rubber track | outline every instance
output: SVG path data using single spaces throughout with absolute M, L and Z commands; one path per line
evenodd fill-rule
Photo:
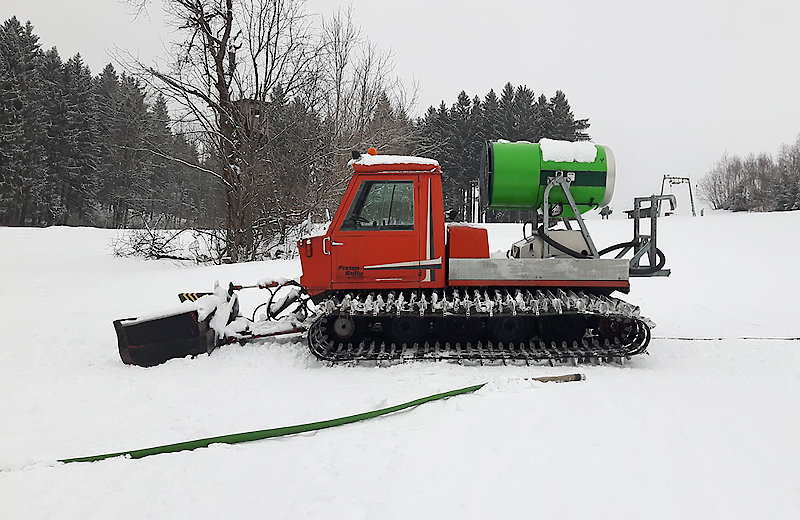
M 310 349 L 319 359 L 332 362 L 399 362 L 417 360 L 447 360 L 504 363 L 526 363 L 544 361 L 577 362 L 625 359 L 645 352 L 651 338 L 649 321 L 640 317 L 638 308 L 616 298 L 582 292 L 546 291 L 500 288 L 484 288 L 470 291 L 436 290 L 349 292 L 339 292 L 321 303 L 322 314 L 309 327 L 308 338 Z

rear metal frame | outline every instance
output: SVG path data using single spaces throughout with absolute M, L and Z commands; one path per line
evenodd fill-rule
M 669 201 L 671 210 L 673 212 L 677 205 L 676 197 L 672 194 L 664 195 L 652 195 L 648 197 L 635 197 L 633 213 L 634 227 L 634 235 L 630 246 L 624 247 L 615 257 L 620 258 L 633 248 L 633 256 L 630 261 L 631 269 L 638 269 L 641 258 L 646 255 L 651 266 L 656 265 L 657 261 L 657 223 L 661 208 L 661 201 Z M 650 208 L 650 224 L 649 235 L 641 232 L 641 212 Z M 647 276 L 669 276 L 672 271 L 668 269 L 661 269 Z M 642 207 L 642 204 L 649 202 L 649 206 Z
M 633 239 L 622 247 L 614 259 L 621 259 L 632 250 L 633 255 L 629 262 L 631 276 L 669 276 L 672 272 L 668 269 L 660 269 L 652 273 L 643 274 L 635 272 L 644 268 L 640 264 L 641 259 L 646 256 L 651 267 L 658 264 L 657 233 L 657 223 L 663 201 L 669 202 L 671 211 L 675 210 L 677 203 L 675 196 L 671 194 L 665 195 L 652 195 L 647 197 L 635 197 L 633 213 L 634 226 Z M 574 214 L 574 219 L 577 223 L 590 251 L 590 259 L 600 260 L 600 255 L 592 240 L 584 221 L 570 191 L 570 186 L 575 177 L 575 173 L 559 171 L 549 179 L 544 193 L 543 208 L 543 225 L 545 232 L 550 228 L 550 207 L 550 191 L 557 186 L 561 188 Z M 650 226 L 649 233 L 642 232 L 642 213 L 649 213 Z M 549 258 L 551 245 L 544 241 L 543 246 L 544 257 Z M 566 228 L 571 229 L 568 218 L 563 218 Z

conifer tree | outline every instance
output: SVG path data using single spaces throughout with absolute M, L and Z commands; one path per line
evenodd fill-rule
M 518 86 L 515 92 L 513 103 L 514 112 L 517 122 L 517 139 L 533 142 L 537 142 L 541 137 L 541 130 L 539 122 L 535 116 L 534 109 L 535 96 L 533 92 L 525 86 Z
M 176 201 L 173 195 L 179 191 L 178 180 L 174 163 L 170 158 L 174 153 L 174 140 L 171 129 L 166 99 L 163 95 L 159 93 L 148 112 L 149 116 L 147 120 L 147 147 L 150 151 L 149 162 L 149 178 L 148 187 L 151 194 L 147 214 L 150 221 L 161 221 L 171 212 Z
M 499 132 L 498 138 L 514 141 L 518 140 L 518 132 L 517 128 L 518 114 L 516 114 L 516 108 L 514 104 L 514 88 L 510 82 L 506 84 L 501 92 L 500 98 L 498 103 L 499 107 L 499 114 L 497 131 Z
M 450 142 L 453 152 L 448 159 L 447 174 L 443 179 L 444 183 L 444 189 L 448 192 L 449 198 L 453 200 L 459 208 L 466 206 L 466 200 L 473 174 L 471 159 L 471 151 L 475 138 L 475 127 L 472 115 L 472 101 L 463 89 L 450 111 L 451 138 Z M 465 219 L 469 217 L 468 213 L 464 215 Z
M 45 125 L 47 133 L 46 150 L 46 174 L 42 188 L 48 203 L 39 206 L 37 213 L 37 224 L 51 225 L 57 223 L 64 224 L 67 217 L 67 209 L 61 195 L 61 184 L 68 174 L 67 166 L 70 157 L 69 128 L 70 124 L 66 88 L 64 65 L 55 47 L 44 53 L 40 71 L 42 79 L 43 107 L 46 114 Z
M 67 146 L 64 176 L 60 179 L 58 197 L 63 207 L 63 213 L 56 223 L 67 224 L 70 218 L 74 218 L 76 223 L 86 224 L 93 209 L 99 184 L 97 173 L 98 142 L 96 113 L 93 101 L 93 92 L 91 72 L 78 54 L 68 60 L 64 65 L 63 84 L 67 114 L 67 123 L 65 145 Z
M 115 195 L 118 175 L 117 173 L 120 163 L 118 159 L 119 151 L 116 145 L 120 132 L 117 120 L 121 96 L 118 74 L 112 65 L 108 64 L 94 81 L 94 98 L 97 116 L 98 146 L 98 173 L 100 186 L 98 194 L 103 210 L 113 216 L 108 223 L 114 228 L 118 225 L 120 207 L 114 205 L 118 202 Z M 116 219 L 113 213 L 117 210 Z
M 29 22 L 23 25 L 13 16 L 4 23 L 0 31 L 0 160 L 0 224 L 23 225 L 30 223 L 35 208 L 40 204 L 45 177 L 44 146 L 47 135 L 43 123 L 45 119 L 40 69 L 43 55 L 32 26 Z
M 118 78 L 112 66 L 108 65 L 95 83 L 95 91 L 98 110 L 98 127 L 101 135 L 100 150 L 100 196 L 111 215 L 110 226 L 115 227 L 127 227 L 130 219 L 149 213 L 152 192 L 149 187 L 152 153 L 148 147 L 149 121 L 148 107 L 145 102 L 145 94 L 139 81 L 124 74 Z
M 482 118 L 481 129 L 483 137 L 486 139 L 498 138 L 500 135 L 500 114 L 499 101 L 493 89 L 486 94 L 482 106 Z
M 547 98 L 544 94 L 541 94 L 537 100 L 533 108 L 537 125 L 540 130 L 540 137 L 551 138 L 555 135 L 554 129 L 552 108 Z
M 575 141 L 578 133 L 575 124 L 574 115 L 563 91 L 558 90 L 555 95 L 550 100 L 552 115 L 552 131 L 551 138 L 560 140 Z

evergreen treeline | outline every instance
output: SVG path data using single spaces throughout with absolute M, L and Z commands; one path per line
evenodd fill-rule
M 182 137 L 171 132 L 165 99 L 160 96 L 149 102 L 143 85 L 133 77 L 117 73 L 110 64 L 95 78 L 78 54 L 64 62 L 55 48 L 43 52 L 30 23 L 23 25 L 14 16 L 0 26 L 0 225 L 88 225 L 122 227 L 142 224 L 141 217 L 173 226 L 194 223 L 201 214 L 193 210 L 216 193 L 195 171 L 174 158 L 191 165 L 199 162 L 195 148 Z
M 108 227 L 202 227 L 213 230 L 224 226 L 226 195 L 211 148 L 201 139 L 193 142 L 173 131 L 164 96 L 151 96 L 137 78 L 118 72 L 109 64 L 95 77 L 77 54 L 64 63 L 55 48 L 42 51 L 32 26 L 11 18 L 0 27 L 0 225 L 90 225 Z M 237 152 L 265 174 L 242 179 L 239 203 L 248 207 L 253 216 L 252 232 L 267 235 L 284 232 L 314 212 L 317 218 L 334 209 L 348 176 L 343 167 L 350 150 L 376 145 L 381 153 L 420 154 L 438 159 L 444 171 L 445 209 L 457 208 L 464 220 L 483 219 L 478 187 L 484 141 L 492 139 L 539 141 L 542 137 L 570 140 L 587 140 L 588 119 L 576 119 L 562 90 L 550 97 L 507 83 L 498 96 L 493 89 L 482 98 L 461 92 L 450 107 L 443 101 L 438 108 L 430 107 L 425 116 L 414 122 L 381 91 L 367 92 L 375 97 L 374 106 L 363 103 L 364 92 L 356 92 L 358 121 L 351 124 L 339 112 L 320 110 L 286 95 L 278 85 L 265 103 L 241 100 L 236 105 L 241 117 Z M 525 218 L 517 212 L 485 212 L 488 220 Z M 269 236 L 247 237 L 254 246 Z M 198 157 L 198 149 L 206 150 L 205 157 Z
M 559 89 L 549 100 L 543 93 L 537 97 L 527 86 L 515 87 L 508 82 L 502 90 L 499 98 L 492 89 L 482 99 L 477 96 L 471 99 L 463 90 L 450 108 L 443 101 L 438 108 L 431 107 L 419 122 L 420 146 L 440 162 L 443 172 L 443 186 L 446 208 L 464 209 L 461 217 L 468 221 L 481 220 L 484 215 L 479 201 L 481 158 L 486 140 L 500 140 L 537 142 L 542 138 L 576 141 L 590 139 L 586 131 L 590 125 L 588 119 L 576 119 L 565 94 Z M 523 218 L 516 212 L 499 212 L 488 210 L 485 215 L 487 222 Z
M 768 154 L 752 154 L 745 158 L 734 156 L 725 156 L 715 164 L 710 172 L 700 180 L 699 185 L 702 196 L 716 209 L 723 209 L 737 211 L 777 211 L 800 210 L 800 136 L 793 145 L 782 147 L 776 159 Z

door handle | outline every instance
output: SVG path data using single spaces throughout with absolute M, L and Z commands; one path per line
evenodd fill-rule
M 345 244 L 341 242 L 336 242 L 331 240 L 331 237 L 324 237 L 322 243 L 323 254 L 328 255 L 332 254 L 329 248 L 326 248 L 326 244 L 330 244 L 330 246 L 341 246 Z

